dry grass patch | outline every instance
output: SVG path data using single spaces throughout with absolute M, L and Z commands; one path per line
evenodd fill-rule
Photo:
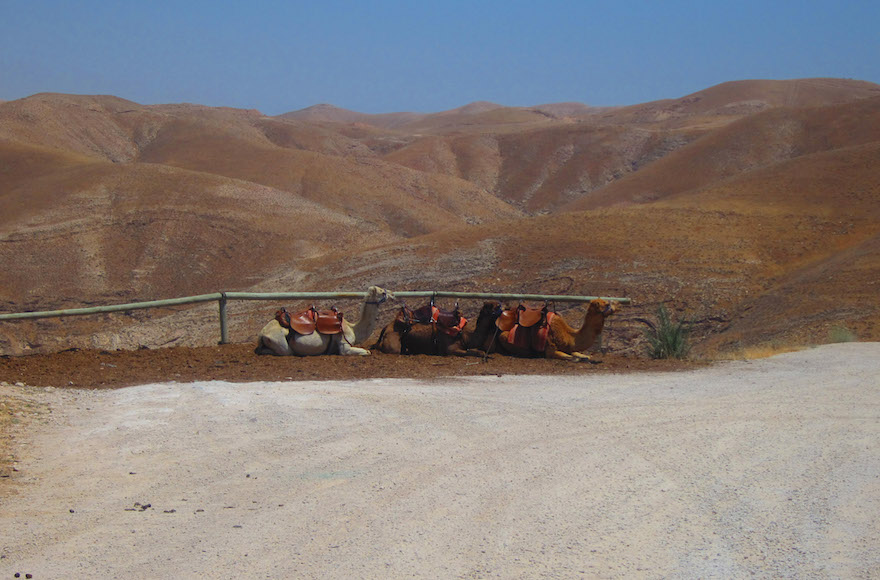
M 767 358 L 782 354 L 801 351 L 813 348 L 818 345 L 810 344 L 787 343 L 780 341 L 774 340 L 769 342 L 748 346 L 727 350 L 711 351 L 702 358 L 717 361 L 753 360 Z

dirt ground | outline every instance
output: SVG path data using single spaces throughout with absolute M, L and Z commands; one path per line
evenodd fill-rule
M 152 383 L 220 380 L 234 382 L 328 380 L 399 378 L 425 379 L 458 376 L 602 374 L 611 372 L 672 371 L 699 367 L 705 364 L 691 361 L 665 361 L 619 354 L 595 352 L 592 363 L 570 363 L 540 359 L 524 359 L 495 355 L 488 358 L 386 355 L 376 351 L 367 357 L 320 356 L 316 357 L 280 357 L 255 355 L 253 342 L 207 347 L 177 347 L 131 350 L 91 350 L 71 349 L 58 353 L 21 356 L 0 356 L 0 385 L 19 385 L 65 389 L 113 389 Z M 14 439 L 10 426 L 39 415 L 39 408 L 20 400 L 0 397 L 0 496 L 15 461 Z
M 0 382 L 15 383 L 37 386 L 92 388 L 114 388 L 163 381 L 189 382 L 199 380 L 223 380 L 232 382 L 290 380 L 324 380 L 374 378 L 434 378 L 439 376 L 589 374 L 613 372 L 655 371 L 669 371 L 693 368 L 702 364 L 688 361 L 666 361 L 609 353 L 593 353 L 593 363 L 570 363 L 540 359 L 522 359 L 493 354 L 488 360 L 473 357 L 395 356 L 375 352 L 367 357 L 320 356 L 307 358 L 263 356 L 254 355 L 254 343 L 204 347 L 179 347 L 114 351 L 70 350 L 54 354 L 0 357 Z
M 613 360 L 576 369 L 526 361 L 522 369 L 560 369 L 559 374 L 239 382 L 216 381 L 166 382 L 115 389 L 0 386 L 0 396 L 21 405 L 13 430 L 17 458 L 0 497 L 0 578 L 139 578 L 184 577 L 244 578 L 874 578 L 880 574 L 880 343 L 834 344 L 753 361 L 733 361 L 680 372 L 611 372 Z M 259 359 L 256 365 L 303 370 L 336 364 L 340 373 L 396 364 L 393 358 L 378 357 L 370 361 Z M 126 359 L 91 353 L 66 353 L 55 361 L 87 360 L 96 370 Z M 192 366 L 210 372 L 218 351 L 247 356 L 238 346 L 207 350 Z M 397 364 L 441 363 L 458 370 L 466 361 L 400 359 Z

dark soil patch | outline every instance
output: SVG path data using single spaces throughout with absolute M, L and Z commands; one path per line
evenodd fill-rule
M 594 363 L 572 363 L 539 359 L 522 359 L 493 354 L 488 360 L 477 358 L 385 355 L 375 352 L 369 357 L 322 356 L 316 357 L 280 357 L 255 355 L 252 344 L 230 344 L 211 347 L 178 347 L 124 351 L 71 350 L 50 354 L 0 357 L 0 381 L 37 386 L 84 388 L 115 388 L 157 382 L 188 382 L 200 380 L 220 380 L 236 382 L 260 381 L 362 379 L 369 378 L 408 378 L 429 379 L 438 377 L 519 374 L 544 375 L 689 370 L 705 364 L 691 361 L 661 361 L 615 353 L 593 353 Z

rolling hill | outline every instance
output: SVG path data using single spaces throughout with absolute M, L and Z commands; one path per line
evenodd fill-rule
M 438 113 L 363 114 L 322 105 L 272 118 L 253 111 L 191 105 L 142 105 L 110 96 L 43 94 L 0 104 L 0 270 L 0 311 L 8 312 L 157 299 L 219 291 L 358 290 L 375 283 L 394 289 L 430 289 L 630 296 L 635 301 L 614 320 L 608 340 L 617 349 L 639 350 L 645 320 L 661 302 L 694 321 L 698 354 L 736 353 L 752 346 L 823 343 L 835 327 L 844 328 L 862 340 L 880 340 L 880 85 L 843 79 L 806 79 L 789 81 L 735 81 L 679 98 L 619 108 L 596 108 L 574 102 L 517 108 L 481 102 Z M 17 354 L 77 347 L 113 348 L 212 343 L 217 332 L 204 327 L 212 309 L 196 307 L 30 322 L 0 322 L 0 353 Z M 251 340 L 275 305 L 240 302 L 233 307 L 232 340 Z M 559 304 L 573 322 L 583 310 Z

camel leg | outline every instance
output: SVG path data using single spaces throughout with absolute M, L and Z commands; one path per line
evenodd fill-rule
M 264 326 L 259 335 L 257 348 L 254 350 L 258 354 L 265 354 L 283 356 L 293 355 L 294 353 L 289 344 L 287 338 L 290 331 L 279 324 L 277 320 L 272 320 Z
M 364 356 L 372 354 L 369 350 L 360 347 L 352 346 L 349 341 L 344 339 L 341 335 L 335 335 L 334 339 L 337 343 L 338 351 L 340 355 L 351 356 L 351 355 L 360 356 Z M 354 337 L 348 337 L 352 339 Z
M 455 344 L 454 348 L 450 348 L 447 353 L 455 356 L 468 357 L 481 357 L 490 358 L 487 352 L 478 348 L 465 348 L 459 344 Z
M 487 352 L 474 348 L 470 348 L 463 352 L 460 356 L 480 357 L 491 358 Z
M 446 354 L 454 356 L 467 357 L 484 357 L 487 353 L 478 349 L 465 349 L 457 348 L 455 349 L 450 349 Z
M 349 355 L 364 356 L 371 355 L 370 351 L 364 348 L 351 346 L 344 342 L 340 347 L 339 355 Z
M 402 347 L 401 344 L 400 335 L 393 330 L 393 326 L 389 325 L 383 329 L 377 342 L 372 348 L 386 354 L 401 354 Z
M 473 348 L 469 349 L 464 347 L 460 342 L 456 341 L 441 349 L 447 355 L 466 357 L 464 356 L 482 357 L 487 353 Z M 441 354 L 445 354 L 442 351 Z
M 545 352 L 545 356 L 549 359 L 562 360 L 573 362 L 582 362 L 589 361 L 591 357 L 576 352 L 571 354 L 561 351 L 550 345 L 548 345 Z

